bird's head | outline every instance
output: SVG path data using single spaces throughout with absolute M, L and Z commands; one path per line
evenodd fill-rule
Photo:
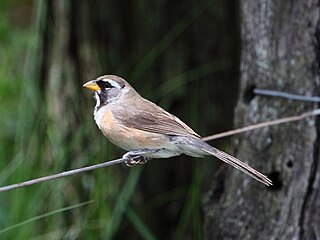
M 126 96 L 127 95 L 136 93 L 135 91 L 128 82 L 127 82 L 122 78 L 115 75 L 103 75 L 94 80 L 92 80 L 84 84 L 83 87 L 84 87 L 91 90 L 95 92 L 96 105 L 95 108 L 96 110 L 103 106 L 120 99 L 121 98 Z

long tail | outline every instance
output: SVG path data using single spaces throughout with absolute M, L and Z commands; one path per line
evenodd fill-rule
M 230 165 L 239 170 L 250 176 L 260 182 L 268 186 L 272 185 L 272 181 L 269 178 L 258 171 L 254 169 L 245 163 L 234 157 L 224 152 L 213 147 L 199 139 L 197 139 L 196 144 L 203 151 L 209 154 L 214 156 Z

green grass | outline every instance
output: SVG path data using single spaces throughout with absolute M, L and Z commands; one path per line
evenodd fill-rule
M 0 239 L 7 239 L 113 239 L 122 229 L 122 225 L 125 220 L 131 224 L 138 238 L 152 240 L 157 238 L 142 213 L 153 214 L 152 210 L 162 205 L 181 199 L 185 199 L 183 209 L 179 217 L 175 233 L 175 239 L 184 239 L 186 235 L 194 239 L 201 239 L 200 199 L 201 191 L 201 175 L 198 161 L 194 161 L 192 179 L 189 185 L 165 192 L 146 203 L 144 210 L 131 201 L 136 193 L 143 167 L 126 170 L 119 166 L 100 170 L 19 189 L 0 194 Z M 118 157 L 113 151 L 113 146 L 105 140 L 95 127 L 91 114 L 81 115 L 81 126 L 66 140 L 64 134 L 48 112 L 48 101 L 44 99 L 45 94 L 39 86 L 40 78 L 39 69 L 43 60 L 41 34 L 44 30 L 46 4 L 42 1 L 34 1 L 34 21 L 30 29 L 20 29 L 7 19 L 10 17 L 5 14 L 9 9 L 3 8 L 0 12 L 0 122 L 3 130 L 0 131 L 0 184 L 5 185 L 55 173 L 74 168 L 105 161 Z M 155 61 L 171 47 L 174 42 L 210 5 L 212 1 L 206 1 L 205 4 L 197 4 L 192 8 L 139 60 L 130 74 L 132 80 L 138 80 Z M 161 106 L 168 107 L 179 93 L 176 92 L 187 84 L 193 84 L 195 80 L 212 73 L 227 69 L 230 65 L 225 59 L 201 65 L 172 77 L 155 89 L 146 86 L 143 91 L 152 93 L 153 100 L 161 101 Z M 191 121 L 193 127 L 198 126 L 198 102 L 189 99 Z M 196 90 L 192 99 L 197 99 Z M 75 101 L 72 106 L 78 106 Z

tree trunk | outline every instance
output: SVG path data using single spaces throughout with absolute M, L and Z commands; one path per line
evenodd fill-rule
M 246 161 L 255 168 L 269 176 L 274 182 L 273 187 L 266 187 L 256 182 L 239 172 L 229 168 L 219 179 L 218 184 L 214 186 L 208 195 L 208 201 L 205 208 L 206 216 L 205 234 L 207 239 L 320 239 L 320 200 L 319 137 L 319 123 L 314 117 L 303 121 L 266 128 L 246 133 L 235 139 L 235 151 L 238 158 Z M 284 91 L 306 95 L 317 95 L 319 88 L 319 2 L 314 0 L 306 1 L 270 1 L 264 0 L 256 1 L 242 0 L 240 6 L 242 19 L 241 26 L 242 48 L 240 69 L 241 75 L 240 97 L 235 111 L 236 127 L 245 126 L 256 123 L 300 113 L 315 108 L 315 104 L 291 101 L 281 99 L 256 96 L 252 95 L 252 88 L 257 87 Z

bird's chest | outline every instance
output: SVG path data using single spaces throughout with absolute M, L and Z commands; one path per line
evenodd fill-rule
M 106 110 L 102 111 L 97 111 L 94 115 L 96 124 L 105 136 L 112 142 L 122 148 L 129 151 L 139 149 L 149 149 L 162 148 L 166 145 L 167 141 L 166 137 L 164 135 L 155 133 L 148 132 L 133 128 L 128 127 L 124 125 L 115 118 L 111 110 Z

